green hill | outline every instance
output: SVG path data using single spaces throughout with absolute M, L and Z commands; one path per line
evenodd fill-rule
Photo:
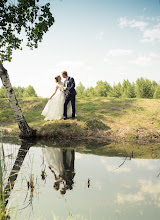
M 122 99 L 98 97 L 94 98 L 77 98 L 76 103 L 76 111 L 77 117 L 75 121 L 71 120 L 63 121 L 65 120 L 53 121 L 44 121 L 44 118 L 41 113 L 48 100 L 45 98 L 34 97 L 30 98 L 18 98 L 19 104 L 27 121 L 31 127 L 37 129 L 39 136 L 48 139 L 54 138 L 59 139 L 95 139 L 101 141 L 105 141 L 109 140 L 118 142 L 133 141 L 142 143 L 160 141 L 160 100 L 152 99 Z M 7 134 L 18 135 L 19 131 L 18 126 L 15 120 L 14 115 L 9 105 L 8 99 L 4 98 L 0 98 L 0 131 L 2 135 Z

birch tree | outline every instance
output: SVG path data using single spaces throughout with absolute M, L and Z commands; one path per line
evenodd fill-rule
M 29 0 L 31 1 L 25 0 L 1 0 L 0 3 L 0 76 L 12 109 L 16 118 L 19 128 L 21 132 L 20 136 L 25 137 L 32 137 L 36 135 L 36 131 L 29 127 L 18 104 L 7 70 L 3 67 L 3 61 L 11 61 L 12 57 L 12 52 L 17 49 L 22 50 L 22 44 L 25 32 L 26 46 L 32 49 L 37 48 L 39 43 L 42 41 L 44 35 L 54 23 L 54 18 L 50 10 L 50 4 L 48 3 L 44 4 L 44 1 L 40 0 Z M 23 30 L 23 36 L 21 35 Z

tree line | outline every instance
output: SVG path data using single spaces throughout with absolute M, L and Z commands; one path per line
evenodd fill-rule
M 16 97 L 37 97 L 36 91 L 35 90 L 33 86 L 30 85 L 26 88 L 22 87 L 18 86 L 19 87 L 13 87 L 13 89 L 15 93 Z M 7 94 L 3 86 L 0 88 L 0 98 L 7 98 Z
M 159 85 L 156 81 L 152 81 L 148 79 L 142 78 L 138 78 L 136 81 L 131 83 L 129 80 L 124 80 L 121 84 L 120 82 L 111 86 L 108 82 L 100 80 L 99 82 L 98 80 L 95 87 L 84 88 L 86 87 L 80 82 L 76 89 L 78 97 L 96 97 L 100 96 L 107 97 L 126 98 L 160 98 L 160 83 Z

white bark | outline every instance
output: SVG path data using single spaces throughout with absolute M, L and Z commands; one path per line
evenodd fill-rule
M 23 136 L 28 137 L 33 136 L 33 129 L 30 128 L 27 123 L 24 117 L 20 107 L 19 107 L 17 99 L 16 99 L 14 91 L 10 82 L 9 76 L 6 69 L 3 66 L 1 62 L 0 63 L 0 77 L 2 81 L 2 83 L 4 87 L 8 97 L 10 104 L 11 107 L 13 111 L 17 121 L 19 128 L 21 132 L 21 136 Z

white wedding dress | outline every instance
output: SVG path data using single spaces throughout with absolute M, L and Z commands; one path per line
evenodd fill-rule
M 46 147 L 42 149 L 43 153 L 44 156 L 49 166 L 61 176 L 64 174 L 65 166 L 64 168 L 63 155 L 63 150 L 59 148 L 50 147 L 44 146 Z M 72 158 L 72 154 L 70 149 L 69 151 L 67 148 L 66 159 L 66 161 L 69 166 L 71 165 Z
M 45 119 L 43 120 L 59 120 L 63 118 L 64 107 L 65 95 L 64 97 L 63 87 L 64 89 L 63 83 L 58 83 L 58 86 L 59 94 L 52 97 L 47 103 L 41 115 L 45 116 Z M 72 117 L 72 110 L 71 103 L 70 101 L 67 107 L 67 116 L 68 118 Z

